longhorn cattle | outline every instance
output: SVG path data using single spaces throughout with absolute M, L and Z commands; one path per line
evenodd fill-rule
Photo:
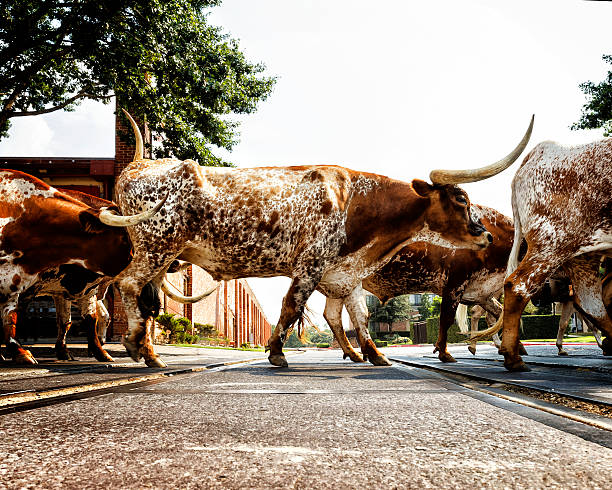
M 434 293 L 442 297 L 439 332 L 434 352 L 439 352 L 438 357 L 443 362 L 456 362 L 447 349 L 447 333 L 454 320 L 456 308 L 460 303 L 481 305 L 497 317 L 502 310 L 495 299 L 502 287 L 508 258 L 511 249 L 514 228 L 510 219 L 493 209 L 484 206 L 472 205 L 473 216 L 479 218 L 482 223 L 493 236 L 493 242 L 486 249 L 480 250 L 459 249 L 441 246 L 426 242 L 419 242 L 410 244 L 401 249 L 386 265 L 363 280 L 363 287 L 384 302 L 398 295 L 426 292 Z M 324 316 L 345 354 L 353 360 L 360 361 L 347 339 L 341 324 L 341 316 L 342 302 L 328 297 L 326 304 Z M 352 308 L 347 308 L 350 314 Z
M 269 341 L 269 361 L 276 366 L 287 366 L 282 349 L 288 329 L 301 317 L 306 300 L 316 288 L 331 298 L 349 301 L 355 310 L 364 352 L 373 364 L 389 364 L 376 350 L 367 330 L 367 312 L 361 281 L 386 263 L 405 243 L 423 240 L 461 247 L 479 249 L 488 246 L 491 235 L 471 217 L 468 196 L 454 184 L 487 178 L 508 167 L 522 152 L 530 135 L 532 124 L 518 147 L 500 162 L 475 171 L 435 171 L 430 175 L 434 185 L 418 180 L 406 183 L 369 173 L 353 171 L 339 166 L 268 167 L 245 169 L 202 167 L 192 161 L 165 159 L 153 161 L 142 159 L 142 139 L 136 125 L 130 117 L 137 139 L 137 156 L 118 178 L 116 185 L 117 202 L 124 213 L 142 209 L 167 190 L 169 198 L 160 215 L 129 230 L 135 251 L 134 259 L 118 280 L 130 327 L 123 343 L 133 359 L 139 359 L 142 339 L 153 324 L 150 312 L 138 307 L 138 296 L 143 285 L 151 280 L 160 285 L 164 269 L 176 258 L 200 265 L 218 280 L 252 276 L 265 277 L 284 275 L 293 279 L 283 302 L 280 319 Z
M 504 284 L 503 334 L 501 350 L 505 358 L 504 365 L 510 371 L 528 370 L 518 351 L 519 327 L 520 317 L 527 303 L 553 272 L 562 267 L 568 274 L 582 309 L 588 308 L 592 312 L 591 320 L 606 336 L 602 343 L 603 355 L 612 355 L 612 322 L 602 301 L 599 273 L 600 256 L 612 254 L 612 138 L 575 147 L 564 147 L 552 142 L 539 143 L 525 158 L 512 182 L 512 205 L 515 228 L 514 243 L 508 265 L 507 278 Z M 527 253 L 519 263 L 519 244 L 523 238 L 527 244 Z
M 31 353 L 20 346 L 15 337 L 15 333 L 19 300 L 22 295 L 32 298 L 38 294 L 58 295 L 67 300 L 83 300 L 90 295 L 105 278 L 115 276 L 128 265 L 131 259 L 131 245 L 124 227 L 150 218 L 163 204 L 163 200 L 155 208 L 133 216 L 118 216 L 116 206 L 109 202 L 105 202 L 106 206 L 90 206 L 79 200 L 55 189 L 33 176 L 13 170 L 0 170 L 0 303 L 3 326 L 4 342 L 13 360 L 20 363 L 37 363 Z

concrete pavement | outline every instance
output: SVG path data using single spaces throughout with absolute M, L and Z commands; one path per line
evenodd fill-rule
M 519 415 L 471 395 L 469 391 L 420 370 L 395 366 L 382 368 L 342 361 L 340 351 L 311 351 L 289 358 L 289 369 L 272 368 L 266 361 L 178 377 L 136 388 L 124 387 L 105 395 L 0 417 L 0 486 L 8 488 L 152 488 L 381 488 L 487 488 L 609 488 L 612 450 L 532 419 L 528 410 Z

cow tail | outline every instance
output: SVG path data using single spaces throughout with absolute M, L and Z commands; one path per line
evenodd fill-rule
M 506 274 L 506 278 L 510 276 L 518 267 L 519 259 L 520 247 L 522 239 L 522 232 L 519 214 L 518 211 L 517 206 L 513 200 L 512 206 L 513 210 L 514 230 L 514 239 L 513 244 L 509 258 L 507 268 Z
M 455 319 L 461 333 L 465 334 L 469 334 L 469 328 L 467 320 L 468 314 L 468 309 L 467 305 L 460 303 L 456 310 Z

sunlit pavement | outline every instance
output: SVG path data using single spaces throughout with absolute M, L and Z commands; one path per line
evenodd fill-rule
M 135 388 L 119 388 L 112 393 L 0 417 L 0 484 L 9 488 L 35 487 L 54 488 L 168 488 L 357 488 L 459 488 L 476 487 L 519 488 L 609 488 L 612 453 L 610 449 L 480 400 L 459 386 L 438 379 L 431 373 L 399 366 L 379 367 L 343 361 L 337 349 L 290 355 L 288 369 L 273 368 L 265 361 L 170 378 L 164 382 Z

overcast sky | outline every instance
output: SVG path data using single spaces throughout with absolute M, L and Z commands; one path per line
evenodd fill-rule
M 569 126 L 578 119 L 585 99 L 578 85 L 586 80 L 601 81 L 609 68 L 600 57 L 612 51 L 610 35 L 611 3 L 562 0 L 497 1 L 483 0 L 412 2 L 397 0 L 227 0 L 212 12 L 209 19 L 237 39 L 250 60 L 265 62 L 268 74 L 279 77 L 273 93 L 256 114 L 242 117 L 240 142 L 231 154 L 217 152 L 242 167 L 266 165 L 333 164 L 384 174 L 402 180 L 425 179 L 433 168 L 466 168 L 488 164 L 506 155 L 522 138 L 532 113 L 537 116 L 529 148 L 546 139 L 574 145 L 599 139 L 602 131 L 570 131 Z M 10 138 L 0 141 L 0 156 L 53 156 L 114 157 L 114 107 L 85 102 L 77 112 L 15 119 Z M 510 215 L 510 182 L 518 164 L 493 179 L 464 186 L 473 202 L 488 205 Z M 276 324 L 289 279 L 249 280 L 270 321 Z M 317 312 L 323 312 L 323 298 L 316 292 L 309 304 Z

